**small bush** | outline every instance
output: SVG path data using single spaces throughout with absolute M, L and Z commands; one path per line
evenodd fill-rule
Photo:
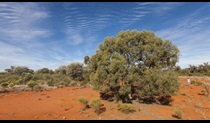
M 11 87 L 15 86 L 15 83 L 11 83 L 7 86 Z
M 198 85 L 196 86 L 200 86 L 204 83 L 198 81 L 192 80 L 191 84 Z
M 88 101 L 89 103 L 89 100 L 83 97 L 79 97 L 78 100 L 83 106 L 84 104 L 84 109 L 89 108 Z
M 27 84 L 27 86 L 32 88 L 36 85 L 38 84 L 34 81 L 32 80 L 30 80 Z
M 77 82 L 75 81 L 71 81 L 70 84 L 70 86 L 76 86 L 77 84 Z
M 196 82 L 197 81 L 193 80 L 192 79 L 191 84 L 196 84 Z
M 41 86 L 37 85 L 36 84 L 33 88 L 34 91 L 40 91 L 41 90 Z
M 108 88 L 110 87 L 106 86 L 102 88 L 101 91 L 102 93 L 106 93 L 111 90 Z
M 99 116 L 100 112 L 101 106 L 103 106 L 103 105 L 100 99 L 93 99 L 92 101 L 91 99 L 90 106 L 90 107 L 94 109 L 94 110 Z
M 174 114 L 172 116 L 178 119 L 182 119 L 182 110 L 180 109 L 178 110 L 176 110 Z
M 2 84 L 1 82 L 1 87 L 7 87 L 9 84 L 7 82 L 3 82 Z
M 196 83 L 197 86 L 200 86 L 204 83 L 198 81 Z
M 117 105 L 118 109 L 118 110 L 122 111 L 122 112 L 127 114 L 130 113 L 134 112 L 135 111 L 134 107 L 130 104 L 119 104 Z
M 81 81 L 80 84 L 80 86 L 84 86 L 89 82 L 85 81 Z
M 204 86 L 204 87 L 206 91 L 206 95 L 209 96 L 210 96 L 210 85 L 209 85 L 205 83 Z
M 207 92 L 206 89 L 204 89 L 200 91 L 203 93 L 201 94 L 206 95 Z
M 50 80 L 48 82 L 47 80 L 47 85 L 50 86 L 54 86 L 54 82 Z
M 182 92 L 181 95 L 186 96 L 186 92 Z

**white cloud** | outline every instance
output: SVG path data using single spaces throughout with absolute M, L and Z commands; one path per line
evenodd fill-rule
M 31 2 L 23 3 L 10 3 L 4 2 L 6 3 L 0 3 L 0 21 L 1 19 L 0 26 L 0 35 L 1 39 L 5 40 L 20 41 L 29 41 L 37 39 L 38 37 L 45 36 L 49 36 L 50 34 L 49 30 L 40 27 L 42 27 L 43 26 L 39 25 L 39 22 L 48 17 L 49 17 L 47 12 L 41 9 L 41 8 L 38 3 L 29 3 Z
M 203 8 L 197 10 L 179 19 L 176 19 L 176 24 L 174 21 L 174 24 L 170 27 L 157 31 L 156 32 L 157 35 L 165 39 L 170 39 L 173 43 L 177 45 L 180 50 L 182 56 L 180 58 L 178 65 L 179 65 L 183 68 L 189 67 L 189 64 L 194 65 L 202 64 L 202 63 L 210 61 L 209 53 L 210 41 L 210 32 L 209 28 L 210 28 L 209 24 L 210 20 L 210 15 L 206 13 L 208 13 L 210 9 L 208 6 L 203 6 Z

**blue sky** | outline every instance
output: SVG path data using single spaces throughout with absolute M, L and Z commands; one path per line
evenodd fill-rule
M 0 71 L 3 71 L 11 66 L 26 66 L 34 70 L 40 69 L 46 67 L 51 69 L 55 69 L 62 65 L 67 65 L 74 61 L 83 62 L 84 56 L 89 56 L 94 55 L 99 43 L 102 43 L 105 37 L 110 36 L 116 36 L 119 31 L 124 30 L 131 30 L 135 29 L 139 31 L 146 30 L 150 30 L 164 39 L 170 39 L 173 44 L 177 45 L 180 51 L 181 55 L 177 64 L 184 68 L 189 67 L 189 64 L 194 65 L 202 64 L 210 61 L 210 2 L 124 2 L 54 2 L 50 3 L 46 2 L 37 3 L 28 2 L 26 3 L 20 2 L 14 3 L 0 2 Z

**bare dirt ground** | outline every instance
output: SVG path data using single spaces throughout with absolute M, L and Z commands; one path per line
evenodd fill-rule
M 177 96 L 173 96 L 173 101 L 171 106 L 167 106 L 155 104 L 140 104 L 134 101 L 133 105 L 134 105 L 136 111 L 132 113 L 125 114 L 117 110 L 117 103 L 103 100 L 102 101 L 106 109 L 105 111 L 98 115 L 94 112 L 92 108 L 82 111 L 82 106 L 77 99 L 82 96 L 90 99 L 99 98 L 99 92 L 91 89 L 92 88 L 71 87 L 48 90 L 40 92 L 26 92 L 10 93 L 0 94 L 0 120 L 176 120 L 178 119 L 172 116 L 176 110 L 182 110 L 182 119 L 187 120 L 210 120 L 210 98 L 202 94 L 203 86 L 191 85 L 191 89 L 187 84 L 187 77 L 179 77 L 179 82 L 181 82 L 181 88 Z M 190 77 L 191 81 L 196 80 L 204 83 L 206 82 L 210 82 L 210 77 Z

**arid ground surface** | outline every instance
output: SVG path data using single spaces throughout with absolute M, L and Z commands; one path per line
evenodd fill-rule
M 120 112 L 117 108 L 117 103 L 103 100 L 102 101 L 106 110 L 99 115 L 94 112 L 92 108 L 82 111 L 82 106 L 77 99 L 82 96 L 90 99 L 99 98 L 99 92 L 91 89 L 91 87 L 69 87 L 49 90 L 38 92 L 22 92 L 0 93 L 0 119 L 3 120 L 176 120 L 178 119 L 172 116 L 176 110 L 182 110 L 182 119 L 187 120 L 198 120 L 210 119 L 210 97 L 202 94 L 202 90 L 203 90 L 205 86 L 191 85 L 191 88 L 187 86 L 187 77 L 179 77 L 179 82 L 181 82 L 181 88 L 178 95 L 173 97 L 172 106 L 167 106 L 155 104 L 141 104 L 134 101 L 133 104 L 136 111 L 132 113 L 127 114 Z M 201 83 L 210 82 L 210 77 L 191 77 L 191 81 L 194 80 L 200 81 Z

